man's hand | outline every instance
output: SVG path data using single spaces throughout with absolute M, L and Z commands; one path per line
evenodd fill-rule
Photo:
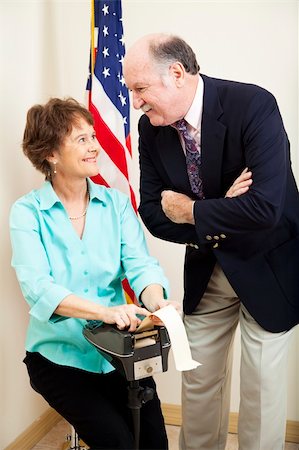
M 183 194 L 175 192 L 170 190 L 162 191 L 161 198 L 161 202 L 162 208 L 166 216 L 172 221 L 179 224 L 185 223 L 194 224 L 193 210 L 194 200 Z

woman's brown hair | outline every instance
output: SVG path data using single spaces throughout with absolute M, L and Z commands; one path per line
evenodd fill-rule
M 46 179 L 50 179 L 51 169 L 47 158 L 52 155 L 54 150 L 58 150 L 62 144 L 66 136 L 70 134 L 73 126 L 77 123 L 80 118 L 84 118 L 89 125 L 94 125 L 93 115 L 82 105 L 73 98 L 60 99 L 58 98 L 52 98 L 44 105 L 37 104 L 31 107 L 27 114 L 26 126 L 24 132 L 22 145 L 23 151 L 35 168 L 45 174 Z

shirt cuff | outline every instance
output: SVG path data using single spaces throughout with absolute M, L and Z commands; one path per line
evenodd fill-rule
M 60 286 L 54 286 L 40 298 L 30 310 L 30 315 L 36 319 L 42 322 L 48 322 L 53 317 L 53 322 L 55 322 L 62 319 L 64 317 L 54 314 L 53 314 L 59 304 L 64 298 L 73 293 L 70 291 Z

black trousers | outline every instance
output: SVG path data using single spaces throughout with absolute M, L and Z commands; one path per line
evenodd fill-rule
M 26 353 L 25 362 L 33 389 L 43 396 L 50 406 L 54 409 L 71 424 L 73 425 L 80 438 L 93 450 L 104 449 L 116 449 L 129 450 L 134 449 L 134 428 L 130 410 L 127 405 L 128 401 L 128 382 L 117 370 L 106 374 L 97 374 L 69 367 L 57 365 L 49 361 L 38 353 Z M 140 410 L 140 449 L 155 450 L 168 450 L 167 437 L 159 399 L 155 391 L 154 398 L 143 405 Z M 152 378 L 140 379 L 140 386 L 155 388 L 155 384 Z

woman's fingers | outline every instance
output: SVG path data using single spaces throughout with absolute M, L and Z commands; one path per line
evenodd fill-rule
M 160 304 L 158 309 L 162 308 L 169 305 L 173 306 L 180 315 L 182 314 L 182 306 L 179 302 L 175 301 L 167 300 L 163 300 Z M 154 325 L 162 326 L 165 324 L 160 320 L 161 319 L 153 314 L 155 314 L 154 311 L 150 317 L 150 318 Z
M 107 316 L 105 322 L 112 324 L 116 324 L 119 329 L 123 329 L 128 328 L 129 331 L 133 331 L 137 328 L 141 321 L 137 315 L 147 316 L 151 313 L 144 308 L 139 307 L 134 304 L 127 304 L 121 305 L 115 307 L 111 307 L 107 308 Z

